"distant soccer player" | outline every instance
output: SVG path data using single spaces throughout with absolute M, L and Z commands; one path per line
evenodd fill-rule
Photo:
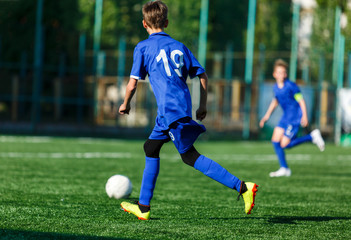
M 245 212 L 249 215 L 254 205 L 255 196 L 258 186 L 254 183 L 242 181 L 214 161 L 200 154 L 195 148 L 193 144 L 200 134 L 206 131 L 205 127 L 192 120 L 192 106 L 190 93 L 186 83 L 188 76 L 192 78 L 199 76 L 200 82 L 200 105 L 196 113 L 196 118 L 201 121 L 206 117 L 207 111 L 206 105 L 207 97 L 207 83 L 208 79 L 204 69 L 186 46 L 170 37 L 164 30 L 168 24 L 167 14 L 169 9 L 161 0 L 147 2 L 142 8 L 143 18 L 143 26 L 150 35 L 148 39 L 141 42 L 135 47 L 132 68 L 129 82 L 127 86 L 125 98 L 119 109 L 119 114 L 128 114 L 130 110 L 130 102 L 136 90 L 138 80 L 143 80 L 149 74 L 149 80 L 156 98 L 158 109 L 154 129 L 144 145 L 145 156 L 145 167 L 143 175 L 139 199 L 137 203 L 122 202 L 121 205 L 124 210 L 135 215 L 140 219 L 147 221 L 150 217 L 150 205 L 159 171 L 160 160 L 159 153 L 164 143 L 172 140 L 179 153 L 183 162 L 198 170 L 207 176 L 238 192 L 243 197 L 245 205 Z
M 286 162 L 284 149 L 294 147 L 305 142 L 312 142 L 317 145 L 320 150 L 324 152 L 325 144 L 320 132 L 318 129 L 313 130 L 310 134 L 297 138 L 297 135 L 300 125 L 305 128 L 308 124 L 308 120 L 305 102 L 298 86 L 287 78 L 287 69 L 288 65 L 284 60 L 279 59 L 275 61 L 273 72 L 273 76 L 276 81 L 276 83 L 273 88 L 275 96 L 271 102 L 266 113 L 261 120 L 259 124 L 261 128 L 265 125 L 264 124 L 270 117 L 275 108 L 280 104 L 284 113 L 278 124 L 274 129 L 272 137 L 272 143 L 280 164 L 280 169 L 277 171 L 269 173 L 271 177 L 280 177 L 284 176 L 288 177 L 291 175 L 291 171 Z

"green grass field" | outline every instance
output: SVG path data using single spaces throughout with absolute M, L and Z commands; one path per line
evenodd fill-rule
M 116 173 L 128 176 L 133 184 L 132 200 L 138 198 L 144 164 L 143 141 L 130 141 L 106 139 L 58 138 L 42 137 L 23 137 L 1 136 L 0 145 L 0 239 L 106 239 L 280 239 L 351 239 L 351 149 L 327 144 L 326 151 L 322 153 L 312 144 L 306 144 L 287 151 L 287 158 L 293 174 L 290 178 L 269 178 L 268 173 L 279 167 L 270 142 L 198 142 L 195 146 L 200 152 L 216 161 L 243 180 L 256 182 L 259 186 L 255 207 L 250 215 L 245 215 L 243 200 L 237 201 L 237 193 L 213 181 L 182 162 L 172 143 L 166 144 L 161 152 L 161 168 L 152 203 L 151 221 L 139 221 L 135 217 L 120 210 L 119 204 L 122 200 L 109 199 L 105 192 L 105 184 L 108 178 Z

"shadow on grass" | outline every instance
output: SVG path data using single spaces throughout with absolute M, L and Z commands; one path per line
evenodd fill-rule
M 300 222 L 306 221 L 317 222 L 323 222 L 337 220 L 351 220 L 351 217 L 338 217 L 318 216 L 302 217 L 300 216 L 276 216 L 268 218 L 268 222 L 270 223 L 283 224 L 297 224 Z
M 34 240 L 53 240 L 51 239 L 58 240 L 128 240 L 126 239 L 131 240 L 130 238 L 122 238 L 94 236 L 90 236 L 74 235 L 66 234 L 54 233 L 40 232 L 30 231 L 16 230 L 0 229 L 0 239 L 3 240 L 11 240 L 18 239 L 25 240 L 29 239 Z
M 319 173 L 322 174 L 326 177 L 326 176 L 331 177 L 339 177 L 337 178 L 344 177 L 351 177 L 351 173 L 342 173 L 336 172 L 338 173 L 334 172 L 336 173 L 330 172 L 326 172 L 324 173 Z

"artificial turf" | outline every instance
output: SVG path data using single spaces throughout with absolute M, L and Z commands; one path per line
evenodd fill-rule
M 161 152 L 161 166 L 152 204 L 150 221 L 140 221 L 134 216 L 121 211 L 119 205 L 122 200 L 110 199 L 105 192 L 105 184 L 110 175 L 119 174 L 128 176 L 134 185 L 130 201 L 138 198 L 144 164 L 143 141 L 133 141 L 104 139 L 1 136 L 0 144 L 0 239 L 86 239 L 90 240 L 101 239 L 105 240 L 120 239 L 351 239 L 351 148 L 338 147 L 330 143 L 322 154 L 313 144 L 305 144 L 285 152 L 293 175 L 288 178 L 269 178 L 268 173 L 278 168 L 278 163 L 270 142 L 261 142 L 199 141 L 195 145 L 198 151 L 218 162 L 242 180 L 255 182 L 259 185 L 255 207 L 250 215 L 245 215 L 243 200 L 237 201 L 237 193 L 208 178 L 182 162 L 172 143 L 165 144 Z

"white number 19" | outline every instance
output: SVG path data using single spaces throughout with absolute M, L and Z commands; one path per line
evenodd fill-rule
M 183 52 L 182 52 L 179 50 L 173 50 L 171 53 L 171 59 L 176 67 L 174 70 L 179 77 L 183 76 L 182 75 L 181 72 L 181 68 L 182 68 L 184 64 L 183 59 Z M 164 49 L 161 49 L 160 53 L 159 54 L 156 58 L 157 62 L 158 62 L 162 59 L 167 76 L 171 76 L 171 73 L 169 65 L 168 60 L 166 53 Z M 178 64 L 175 60 L 176 55 L 179 55 L 179 62 Z

